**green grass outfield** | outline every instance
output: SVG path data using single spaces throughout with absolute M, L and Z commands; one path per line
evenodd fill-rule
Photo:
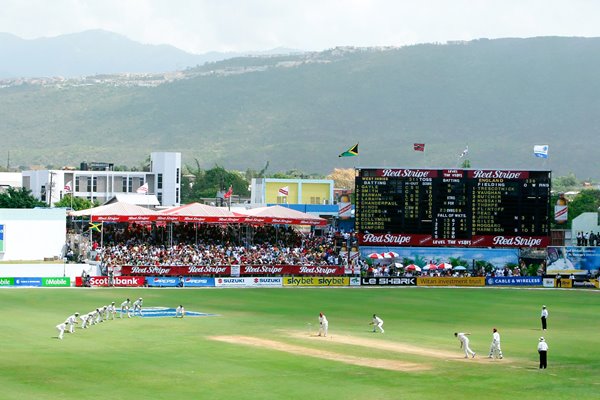
M 0 399 L 129 399 L 453 399 L 600 399 L 600 291 L 528 289 L 389 288 L 317 289 L 4 289 L 0 290 Z M 187 310 L 219 314 L 215 317 L 184 318 L 137 318 L 109 321 L 85 330 L 78 327 L 74 335 L 66 334 L 63 341 L 57 340 L 55 326 L 73 312 L 86 312 L 115 300 L 118 306 L 125 297 L 133 298 L 144 297 L 144 307 L 184 305 Z M 310 356 L 313 350 L 370 359 L 401 361 L 423 366 L 426 370 L 409 372 L 368 367 Z M 242 336 L 266 339 L 306 349 L 306 354 L 291 354 L 284 351 L 210 340 L 214 336 Z M 434 351 L 430 356 L 338 342 L 337 337 L 350 337 L 367 342 L 374 339 L 389 344 L 407 344 Z M 543 334 L 549 345 L 549 369 L 538 371 L 537 342 L 541 334 L 539 317 L 542 304 L 547 304 L 550 314 L 548 331 Z M 320 310 L 329 317 L 331 339 L 309 337 L 310 323 L 315 331 Z M 493 327 L 497 327 L 502 336 L 503 360 L 487 360 Z M 471 332 L 471 348 L 478 353 L 474 360 L 464 360 L 455 331 Z M 385 335 L 373 334 L 368 324 L 373 313 L 378 313 L 384 320 Z

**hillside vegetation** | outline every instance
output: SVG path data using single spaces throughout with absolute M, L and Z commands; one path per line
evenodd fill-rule
M 136 165 L 152 151 L 182 151 L 185 164 L 197 159 L 203 167 L 220 164 L 228 169 L 260 168 L 269 160 L 272 170 L 298 169 L 326 173 L 337 167 L 368 166 L 457 167 L 459 155 L 468 144 L 470 164 L 476 168 L 523 168 L 550 169 L 560 176 L 572 172 L 583 179 L 600 177 L 595 165 L 600 131 L 600 82 L 596 77 L 600 66 L 600 39 L 547 37 L 543 38 L 486 40 L 442 45 L 422 45 L 393 49 L 336 49 L 324 52 L 290 56 L 236 58 L 184 71 L 188 78 L 155 87 L 118 87 L 102 84 L 87 86 L 43 86 L 25 85 L 0 89 L 0 136 L 2 148 L 10 151 L 11 165 L 77 165 L 81 161 L 109 161 L 117 164 Z M 533 144 L 550 144 L 550 159 L 544 160 L 533 157 Z M 360 141 L 360 157 L 339 159 L 337 155 Z M 425 153 L 413 151 L 413 142 L 426 143 Z M 0 164 L 5 164 L 6 154 L 1 153 Z

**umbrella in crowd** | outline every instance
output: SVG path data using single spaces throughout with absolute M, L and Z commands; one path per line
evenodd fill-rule
M 467 268 L 463 266 L 457 266 L 453 268 L 455 271 L 465 271 Z
M 421 270 L 422 269 L 418 266 L 414 264 L 410 264 L 404 269 L 407 271 L 416 271 L 420 272 Z
M 368 258 L 376 260 L 377 259 L 383 259 L 384 257 L 384 256 L 378 253 L 372 253 L 367 256 L 367 258 Z
M 437 269 L 441 270 L 445 270 L 452 269 L 452 265 L 448 263 L 441 263 L 437 265 Z
M 437 269 L 437 265 L 432 263 L 431 264 L 427 264 L 427 265 L 423 267 L 423 270 L 435 270 Z
M 399 257 L 399 254 L 395 252 L 391 251 L 389 252 L 385 252 L 381 254 L 383 257 L 384 258 L 395 258 Z

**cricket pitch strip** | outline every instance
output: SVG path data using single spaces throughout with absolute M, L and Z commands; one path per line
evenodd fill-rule
M 455 352 L 444 350 L 435 350 L 403 343 L 390 341 L 335 334 L 330 339 L 335 343 L 357 346 L 362 346 L 370 348 L 398 353 L 410 354 L 447 360 L 482 363 L 486 364 L 492 361 L 485 357 L 477 356 L 474 358 L 464 358 L 464 353 L 460 348 Z M 291 337 L 308 340 L 321 340 L 324 338 L 314 335 L 308 336 L 302 332 L 296 331 L 285 331 L 283 332 Z M 510 363 L 506 360 L 502 360 L 502 363 Z
M 431 366 L 409 362 L 353 356 L 344 354 L 286 343 L 273 340 L 246 336 L 213 336 L 208 339 L 234 344 L 250 346 L 280 351 L 296 355 L 306 356 L 335 361 L 353 365 L 404 372 L 414 372 L 430 370 Z M 335 341 L 338 341 L 338 335 Z

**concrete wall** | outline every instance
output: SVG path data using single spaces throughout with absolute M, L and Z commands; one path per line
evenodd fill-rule
M 83 269 L 89 274 L 93 276 L 99 276 L 100 274 L 99 267 L 97 266 L 86 264 L 73 264 L 69 263 L 65 264 L 47 264 L 0 264 L 0 277 L 61 277 L 66 276 L 71 278 L 72 285 L 74 285 L 75 277 L 83 275 L 82 274 Z

